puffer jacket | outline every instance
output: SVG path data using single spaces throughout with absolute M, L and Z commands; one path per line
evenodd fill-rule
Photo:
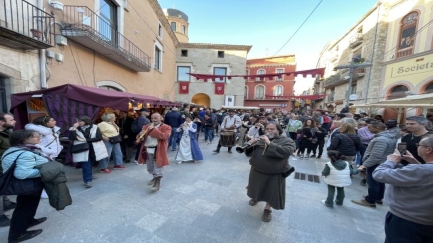
M 355 134 L 340 133 L 333 135 L 330 146 L 329 145 L 328 150 L 335 150 L 339 151 L 342 155 L 349 156 L 355 156 L 358 150 L 359 151 L 360 150 L 362 145 L 359 136 Z
M 369 144 L 364 154 L 363 161 L 363 165 L 366 167 L 370 167 L 384 163 L 387 159 L 388 155 L 393 153 L 396 147 L 397 141 L 401 134 L 395 132 L 396 131 L 388 130 L 376 134 Z
M 66 182 L 68 181 L 65 173 L 63 169 L 63 164 L 53 161 L 52 161 L 39 166 L 38 166 L 41 176 L 42 181 L 49 198 L 49 202 L 52 207 L 59 211 L 72 204 L 72 199 L 67 186 Z
M 51 128 L 40 125 L 36 125 L 32 123 L 30 123 L 25 125 L 25 129 L 28 130 L 32 130 L 37 131 L 41 136 L 42 134 L 41 142 L 37 145 L 41 148 L 42 152 L 51 158 L 55 158 L 59 155 L 63 148 L 63 147 L 60 143 L 60 128 L 58 127 Z

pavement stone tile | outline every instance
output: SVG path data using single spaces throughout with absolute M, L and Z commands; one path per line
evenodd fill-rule
M 167 221 L 167 217 L 164 216 L 156 213 L 154 212 L 148 212 L 138 221 L 133 225 L 137 225 L 136 226 L 143 229 L 149 232 L 153 232 L 156 230 Z
M 211 216 L 212 216 L 218 211 L 221 206 L 217 204 L 210 202 L 206 200 L 199 199 L 195 199 L 195 200 L 186 205 L 186 207 L 197 212 Z

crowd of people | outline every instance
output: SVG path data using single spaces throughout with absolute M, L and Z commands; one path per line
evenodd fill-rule
M 365 113 L 354 115 L 350 113 L 330 114 L 326 112 L 297 113 L 269 112 L 250 110 L 237 111 L 233 110 L 192 109 L 187 105 L 178 110 L 175 106 L 163 114 L 144 108 L 136 111 L 136 117 L 131 117 L 126 111 L 102 113 L 100 124 L 94 124 L 90 117 L 80 115 L 68 131 L 73 161 L 82 167 L 82 179 L 86 188 L 93 187 L 93 167 L 97 166 L 100 173 L 109 174 L 115 169 L 125 170 L 124 163 L 134 162 L 138 165 L 146 164 L 147 170 L 153 177 L 148 183 L 154 193 L 159 190 L 164 173 L 164 167 L 170 164 L 167 151 L 174 150 L 176 163 L 197 162 L 205 159 L 200 147 L 218 140 L 214 153 L 220 153 L 221 147 L 227 147 L 229 154 L 235 146 L 249 158 L 251 167 L 246 194 L 250 197 L 249 205 L 253 206 L 262 201 L 266 203 L 261 220 L 268 223 L 272 218 L 272 209 L 280 210 L 285 208 L 285 178 L 295 170 L 289 163 L 289 159 L 302 160 L 319 159 L 326 156 L 329 160 L 321 173 L 328 188 L 327 198 L 321 202 L 327 207 L 343 206 L 345 197 L 344 187 L 351 185 L 351 178 L 359 173 L 362 178 L 360 186 L 368 186 L 364 198 L 350 200 L 355 204 L 371 208 L 383 204 L 383 199 L 389 206 L 389 212 L 386 218 L 385 229 L 387 242 L 400 242 L 392 239 L 416 237 L 422 240 L 412 242 L 428 242 L 421 239 L 432 240 L 433 216 L 430 210 L 422 210 L 433 207 L 431 182 L 428 178 L 433 174 L 433 134 L 430 120 L 422 116 L 407 117 L 404 125 L 399 125 L 396 120 L 384 121 L 380 115 L 370 118 Z M 55 160 L 63 148 L 60 142 L 60 132 L 53 117 L 40 117 L 25 126 L 25 130 L 9 131 L 16 125 L 12 115 L 1 113 L 0 118 L 0 152 L 3 170 L 10 168 L 12 160 L 17 160 L 16 178 L 40 178 L 40 173 L 36 166 Z M 45 198 L 42 189 L 33 195 L 18 195 L 16 204 L 4 196 L 0 206 L 0 226 L 10 226 L 9 242 L 20 242 L 34 237 L 43 231 L 27 229 L 43 222 L 46 218 L 34 219 L 40 198 Z M 35 159 L 30 162 L 13 153 L 17 150 L 23 150 Z M 10 220 L 3 212 L 16 208 Z M 111 159 L 114 166 L 109 166 Z M 385 190 L 385 183 L 390 185 Z

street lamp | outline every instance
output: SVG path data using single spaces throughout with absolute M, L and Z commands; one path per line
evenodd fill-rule
M 359 57 L 354 57 L 349 65 L 339 65 L 334 68 L 334 70 L 343 69 L 349 69 L 349 85 L 346 97 L 346 106 L 348 109 L 349 105 L 350 97 L 352 91 L 352 87 L 353 75 L 354 69 L 367 67 L 371 67 L 373 65 L 370 63 L 364 63 L 356 64 L 362 59 Z

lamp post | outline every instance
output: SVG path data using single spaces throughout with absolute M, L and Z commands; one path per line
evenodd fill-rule
M 356 64 L 361 60 L 360 57 L 353 57 L 349 65 L 339 65 L 334 68 L 334 70 L 343 69 L 349 69 L 349 84 L 348 90 L 346 96 L 346 107 L 348 108 L 349 106 L 350 96 L 352 92 L 352 88 L 353 74 L 355 69 L 360 68 L 366 67 L 370 67 L 373 65 L 370 63 L 364 63 Z

